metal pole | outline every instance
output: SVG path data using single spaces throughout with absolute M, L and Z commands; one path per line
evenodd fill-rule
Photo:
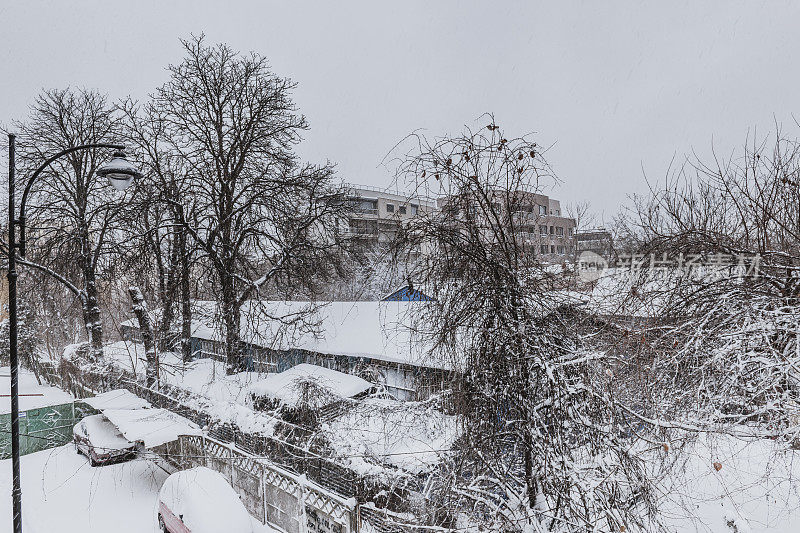
M 9 134 L 8 217 L 9 230 L 8 249 L 8 276 L 9 314 L 10 326 L 9 330 L 10 350 L 11 400 L 12 473 L 12 507 L 13 533 L 22 533 L 21 485 L 20 466 L 19 411 L 19 391 L 18 368 L 17 339 L 17 319 L 16 284 L 17 280 L 16 261 L 16 245 L 14 189 L 15 175 L 15 134 Z

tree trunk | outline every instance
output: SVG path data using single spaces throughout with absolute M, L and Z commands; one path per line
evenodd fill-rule
M 145 349 L 146 357 L 146 387 L 152 387 L 156 384 L 158 376 L 158 360 L 154 340 L 153 329 L 146 302 L 140 289 L 135 286 L 129 286 L 129 293 L 133 304 L 132 309 L 138 321 L 141 334 Z
M 162 343 L 168 339 L 175 319 L 175 305 L 178 289 L 178 258 L 177 254 L 179 253 L 177 240 L 174 234 L 169 236 L 169 252 L 167 256 L 166 275 L 164 299 L 162 302 L 162 310 L 163 310 L 159 333 L 159 342 Z M 171 350 L 172 346 L 162 348 Z
M 226 373 L 229 375 L 236 373 L 241 367 L 240 319 L 240 305 L 235 293 L 234 279 L 230 276 L 222 276 L 222 315 L 225 332 L 225 345 Z
M 83 302 L 83 312 L 84 322 L 91 347 L 91 354 L 93 359 L 97 360 L 103 358 L 103 331 L 94 270 L 90 268 L 86 268 L 84 273 L 86 298 Z
M 191 323 L 192 317 L 190 296 L 190 262 L 187 247 L 186 230 L 181 228 L 178 235 L 178 242 L 180 250 L 180 292 L 182 321 L 181 338 L 181 348 L 182 358 L 185 363 L 189 362 L 192 356 L 191 349 Z

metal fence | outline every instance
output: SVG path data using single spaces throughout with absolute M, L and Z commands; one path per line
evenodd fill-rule
M 356 533 L 358 529 L 358 515 L 355 499 L 348 500 L 291 472 L 225 444 L 215 439 L 203 436 L 181 436 L 178 440 L 154 450 L 179 470 L 199 466 L 205 466 L 223 474 L 238 493 L 249 512 L 264 523 L 268 523 L 287 533 Z
M 72 440 L 72 431 L 76 422 L 95 411 L 78 401 L 55 405 L 26 410 L 19 413 L 20 446 L 20 454 L 24 455 L 64 445 Z M 0 459 L 7 459 L 11 457 L 11 414 L 2 414 L 0 418 Z
M 372 501 L 378 493 L 389 505 L 401 505 L 409 500 L 416 487 L 409 485 L 388 487 L 380 480 L 361 475 L 331 459 L 277 437 L 245 432 L 234 425 L 220 422 L 207 413 L 188 405 L 178 397 L 190 395 L 187 391 L 162 384 L 158 390 L 146 387 L 131 374 L 123 371 L 100 372 L 88 372 L 68 363 L 59 370 L 60 385 L 79 397 L 85 397 L 109 390 L 123 388 L 148 401 L 155 407 L 167 409 L 192 421 L 199 426 L 209 428 L 205 442 L 217 442 L 232 453 L 258 457 L 268 457 L 273 466 L 294 479 L 301 475 L 326 490 L 341 501 Z M 252 490 L 241 488 L 242 499 L 254 515 L 261 516 L 260 505 L 264 506 L 264 514 L 274 523 L 290 520 L 299 520 L 296 531 L 279 525 L 287 533 L 345 533 L 359 531 L 362 520 L 370 523 L 370 530 L 380 533 L 409 532 L 410 528 L 389 517 L 396 515 L 382 514 L 371 508 L 362 517 L 358 506 L 347 530 L 325 529 L 331 524 L 339 524 L 322 511 L 313 507 L 293 508 L 283 500 L 290 497 L 266 486 L 263 504 L 257 503 L 259 499 L 253 478 L 248 482 L 247 470 L 239 469 L 231 473 L 242 487 L 250 486 Z M 184 450 L 170 448 L 161 454 L 166 458 L 173 457 L 172 464 L 177 468 L 189 468 L 184 464 L 173 461 L 175 456 L 202 456 L 206 465 L 215 465 L 214 461 L 231 460 L 214 456 L 214 450 L 222 450 L 213 446 L 204 446 L 203 451 L 187 452 L 193 444 L 183 439 Z M 302 428 L 292 427 L 291 432 L 302 432 Z

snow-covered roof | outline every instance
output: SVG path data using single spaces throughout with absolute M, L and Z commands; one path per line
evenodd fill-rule
M 133 442 L 139 441 L 143 442 L 146 448 L 151 448 L 177 439 L 181 435 L 200 435 L 201 431 L 197 425 L 185 418 L 165 409 L 107 409 L 102 412 L 119 430 L 124 437 Z
M 105 392 L 92 397 L 81 400 L 83 402 L 98 410 L 113 409 L 143 409 L 151 407 L 150 403 L 125 389 L 117 389 Z
M 413 331 L 412 320 L 426 303 L 422 302 L 392 301 L 328 302 L 316 306 L 315 310 L 305 317 L 302 323 L 318 325 L 312 331 L 307 328 L 284 325 L 285 319 L 300 316 L 313 307 L 309 302 L 293 301 L 253 301 L 244 303 L 241 312 L 241 327 L 243 340 L 259 346 L 280 350 L 303 349 L 324 354 L 362 357 L 431 368 L 448 368 L 446 362 L 436 360 L 428 355 L 428 348 Z M 216 301 L 194 301 L 193 306 L 192 337 L 220 342 L 224 337 L 221 329 Z M 136 328 L 138 323 L 133 319 L 122 323 Z M 151 312 L 157 317 L 158 310 Z
M 264 396 L 276 399 L 289 406 L 295 406 L 301 401 L 302 391 L 301 383 L 312 381 L 322 389 L 329 399 L 335 401 L 341 399 L 354 397 L 371 389 L 374 385 L 359 377 L 330 369 L 306 363 L 302 363 L 282 372 L 270 375 L 266 378 L 251 385 L 249 391 L 256 396 Z M 321 404 L 332 403 L 326 399 L 320 399 Z

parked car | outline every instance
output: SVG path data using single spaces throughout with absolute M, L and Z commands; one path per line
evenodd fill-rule
M 137 445 L 125 438 L 113 424 L 102 414 L 87 416 L 73 427 L 73 439 L 77 453 L 81 453 L 88 457 L 92 466 L 96 466 L 131 459 L 137 455 Z
M 221 474 L 205 467 L 196 467 L 191 469 L 177 472 L 169 476 L 160 490 L 157 519 L 161 531 L 167 533 L 253 533 L 253 520 L 235 491 Z

